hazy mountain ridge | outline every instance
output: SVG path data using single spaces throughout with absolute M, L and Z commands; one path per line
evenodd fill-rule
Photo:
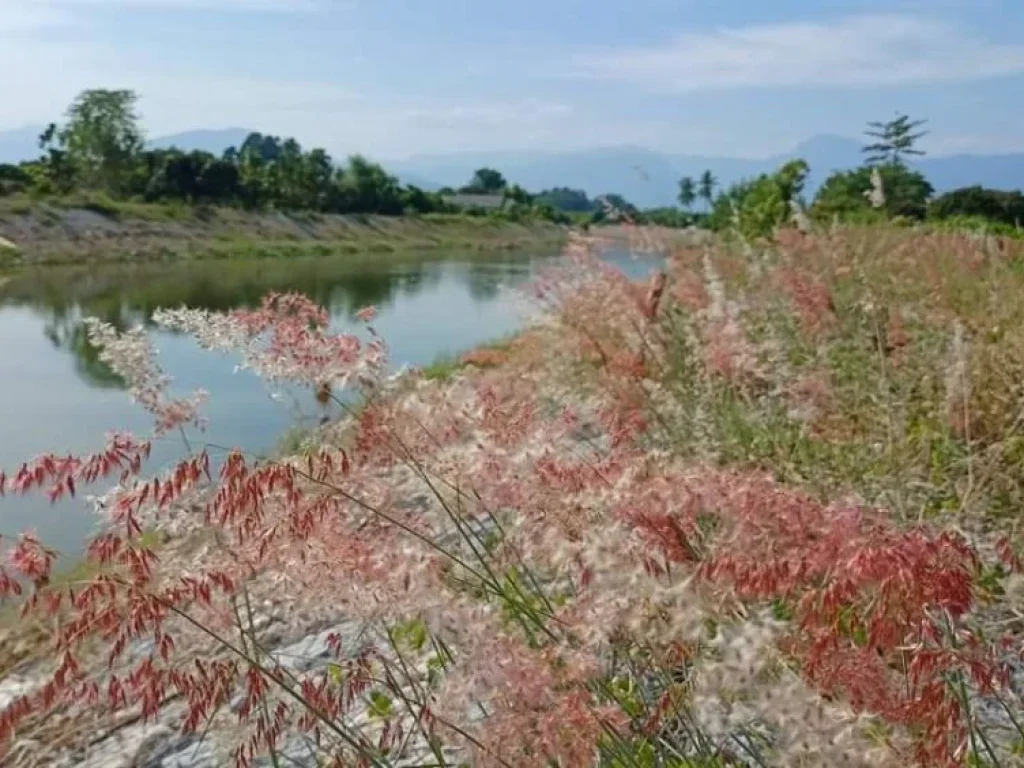
M 465 184 L 478 167 L 489 166 L 499 169 L 508 179 L 534 191 L 560 186 L 582 189 L 592 196 L 615 191 L 642 208 L 675 204 L 678 180 L 685 175 L 696 177 L 709 168 L 723 186 L 775 169 L 790 158 L 803 157 L 813 170 L 807 187 L 810 195 L 832 171 L 855 167 L 863 161 L 860 140 L 823 134 L 804 141 L 788 153 L 760 159 L 666 153 L 635 146 L 602 147 L 563 152 L 529 151 L 462 152 L 413 156 L 404 160 L 383 162 L 384 166 L 403 181 L 429 190 Z M 939 192 L 975 184 L 998 189 L 1019 189 L 1024 187 L 1024 153 L 982 155 L 972 154 L 926 157 L 915 163 Z M 239 146 L 251 130 L 236 127 L 221 129 L 202 129 L 153 138 L 148 144 L 153 147 L 208 151 L 218 154 L 229 146 Z M 0 162 L 16 162 L 39 155 L 37 138 L 43 126 L 30 126 L 12 131 L 0 132 Z M 332 153 L 343 158 L 345 152 Z
M 230 146 L 240 145 L 251 131 L 241 128 L 233 127 L 222 129 L 202 129 L 158 137 L 147 142 L 148 147 L 164 149 L 175 147 L 188 151 L 199 150 L 210 152 L 218 155 Z M 46 127 L 42 125 L 31 125 L 8 131 L 0 131 L 0 163 L 17 163 L 40 156 L 39 137 Z
M 507 178 L 531 190 L 562 186 L 579 188 L 591 195 L 616 191 L 642 208 L 674 204 L 681 176 L 697 177 L 709 168 L 723 186 L 775 169 L 788 160 L 799 157 L 806 160 L 812 168 L 806 191 L 811 195 L 832 172 L 857 167 L 864 161 L 859 140 L 835 136 L 816 136 L 800 144 L 790 152 L 763 159 L 739 158 L 663 153 L 638 147 L 609 147 L 561 153 L 499 153 L 495 153 L 493 165 L 504 173 Z M 915 164 L 940 192 L 975 184 L 1000 189 L 1018 189 L 1024 187 L 1024 158 L 1023 154 L 927 156 Z M 478 153 L 467 156 L 453 153 L 445 156 L 422 156 L 387 164 L 388 168 L 400 175 L 413 173 L 443 185 L 461 185 L 486 158 Z

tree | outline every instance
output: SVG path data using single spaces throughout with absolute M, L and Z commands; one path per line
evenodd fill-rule
M 807 162 L 802 159 L 797 159 L 786 163 L 775 172 L 774 179 L 780 187 L 783 199 L 787 201 L 800 199 L 810 170 Z
M 211 158 L 202 169 L 199 178 L 199 191 L 200 197 L 212 201 L 227 201 L 236 199 L 240 191 L 240 176 L 237 166 L 223 159 Z
M 701 176 L 698 182 L 698 196 L 705 201 L 706 206 L 706 210 L 710 210 L 714 201 L 714 195 L 718 182 L 710 170 L 706 170 Z
M 419 213 L 429 213 L 438 210 L 440 201 L 434 196 L 414 185 L 409 185 L 403 190 L 402 197 L 402 201 L 403 207 L 406 212 Z
M 630 213 L 635 213 L 638 209 L 621 195 L 616 193 L 608 193 L 601 196 L 605 203 L 618 210 Z
M 749 240 L 770 236 L 776 228 L 791 220 L 792 214 L 791 202 L 799 199 L 809 171 L 806 161 L 798 159 L 786 163 L 771 174 L 763 174 L 753 179 L 745 180 L 733 185 L 717 198 L 709 222 L 712 229 L 723 230 L 735 226 L 741 235 Z
M 342 204 L 346 206 L 346 210 L 357 213 L 378 213 L 392 215 L 401 213 L 403 209 L 401 189 L 397 179 L 391 176 L 379 165 L 359 155 L 350 157 L 348 165 L 341 178 Z
M 594 203 L 583 190 L 573 189 L 565 187 L 557 187 L 540 192 L 534 199 L 539 204 L 547 204 L 558 210 L 569 212 L 589 212 L 594 210 Z
M 1019 191 L 1008 191 L 989 189 L 978 186 L 972 186 L 951 191 L 933 200 L 929 207 L 929 215 L 937 220 L 958 217 L 976 217 L 1016 227 L 1024 226 L 1024 195 Z
M 854 170 L 835 173 L 826 180 L 817 192 L 811 211 L 816 218 L 848 217 L 853 216 L 871 217 L 871 205 L 866 196 L 872 188 L 871 177 L 876 170 L 881 178 L 885 198 L 884 213 L 890 216 L 903 216 L 920 219 L 926 215 L 928 201 L 934 190 L 923 175 L 900 164 L 889 164 L 874 168 L 866 166 Z
M 687 176 L 680 179 L 679 184 L 678 201 L 683 208 L 689 211 L 697 198 L 697 188 L 695 180 L 691 177 Z
M 468 194 L 495 194 L 501 192 L 508 184 L 503 176 L 499 171 L 489 168 L 481 168 L 476 171 L 470 181 L 461 191 Z
M 927 135 L 927 131 L 917 131 L 918 128 L 925 124 L 926 120 L 912 120 L 906 115 L 898 114 L 895 119 L 887 122 L 871 122 L 865 134 L 876 140 L 864 147 L 862 151 L 868 155 L 867 164 L 872 166 L 883 165 L 899 166 L 904 164 L 905 156 L 921 156 L 926 154 L 915 147 L 918 140 Z
M 8 194 L 13 194 L 22 191 L 32 183 L 32 176 L 25 168 L 16 165 L 0 163 L 0 196 Z
M 67 193 L 73 189 L 78 179 L 78 174 L 66 150 L 61 147 L 58 136 L 58 128 L 55 123 L 51 123 L 40 136 L 38 142 L 40 148 L 46 152 L 35 171 L 36 177 L 34 184 L 40 191 L 47 192 Z
M 506 201 L 511 201 L 514 205 L 529 206 L 532 202 L 533 198 L 523 187 L 517 184 L 512 185 L 504 188 L 503 192 L 503 196 Z
M 67 111 L 67 122 L 57 135 L 60 147 L 87 185 L 103 188 L 113 192 L 120 192 L 127 182 L 132 168 L 144 146 L 143 135 L 136 110 L 137 96 L 133 90 L 121 90 L 94 89 L 85 91 L 78 96 Z M 48 138 L 52 141 L 53 131 Z

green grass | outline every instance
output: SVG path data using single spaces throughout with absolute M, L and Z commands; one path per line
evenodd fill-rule
M 431 381 L 447 381 L 465 367 L 465 365 L 460 356 L 446 355 L 437 359 L 420 370 L 424 378 Z
M 475 352 L 508 352 L 518 335 L 512 334 L 481 345 L 470 351 L 457 354 L 446 354 L 440 356 L 420 370 L 423 377 L 431 381 L 448 381 L 472 363 L 465 358 Z

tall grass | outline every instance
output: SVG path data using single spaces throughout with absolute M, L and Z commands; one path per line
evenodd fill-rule
M 76 584 L 48 582 L 53 553 L 31 536 L 11 544 L 2 584 L 53 628 L 49 678 L 0 715 L 0 736 L 12 754 L 23 739 L 57 744 L 52 724 L 100 707 L 168 718 L 246 766 L 261 754 L 281 765 L 291 740 L 302 736 L 320 761 L 336 765 L 669 766 L 784 765 L 1012 765 L 1021 752 L 1021 602 L 1019 520 L 1024 328 L 1019 245 L 959 234 L 863 228 L 673 252 L 650 286 L 633 285 L 577 242 L 567 268 L 555 268 L 535 285 L 545 321 L 460 374 L 396 383 L 387 378 L 384 341 L 329 333 L 324 311 L 299 295 L 271 296 L 255 311 L 162 311 L 156 319 L 214 349 L 231 350 L 268 381 L 306 384 L 323 399 L 348 386 L 363 397 L 359 411 L 305 440 L 302 457 L 261 460 L 232 451 L 215 478 L 209 475 L 209 448 L 192 436 L 193 455 L 163 475 L 143 477 L 147 440 L 118 435 L 95 457 L 37 459 L 0 482 L 8 492 L 70 493 L 105 476 L 120 481 L 102 503 L 111 527 L 88 550 L 101 569 Z M 155 434 L 195 428 L 202 398 L 172 399 L 145 336 L 93 325 L 93 339 L 154 419 Z M 271 603 L 284 615 L 325 612 L 350 622 L 327 639 L 334 656 L 327 665 L 290 665 L 266 643 L 260 611 Z M 153 552 L 136 534 L 154 525 L 190 547 Z M 56 756 L 44 749 L 33 753 L 37 765 Z

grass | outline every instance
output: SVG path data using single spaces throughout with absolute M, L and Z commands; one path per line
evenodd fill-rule
M 444 382 L 449 380 L 468 367 L 485 368 L 500 366 L 501 358 L 512 349 L 518 336 L 513 334 L 479 346 L 471 351 L 459 354 L 449 354 L 440 356 L 429 364 L 419 370 L 423 378 L 429 381 Z
M 367 681 L 376 720 L 444 711 L 454 717 L 486 702 L 487 715 L 464 723 L 476 741 L 488 744 L 508 763 L 617 766 L 737 766 L 740 746 L 760 765 L 855 765 L 869 749 L 879 749 L 880 765 L 1012 765 L 1024 729 L 1004 737 L 974 714 L 1001 670 L 1003 641 L 1018 648 L 1024 632 L 1009 560 L 1024 553 L 1018 533 L 1024 489 L 1024 250 L 957 233 L 877 226 L 847 228 L 758 244 L 729 242 L 712 249 L 678 248 L 666 259 L 663 292 L 636 285 L 586 257 L 550 278 L 551 323 L 464 355 L 439 358 L 401 398 L 373 398 L 343 433 L 293 433 L 282 439 L 282 452 L 303 451 L 313 484 L 282 494 L 273 460 L 260 480 L 245 467 L 224 481 L 226 528 L 248 589 L 298 605 L 335 606 L 346 588 L 358 597 L 338 608 L 391 640 Z M 300 350 L 309 330 L 302 311 L 277 319 Z M 214 548 L 186 564 L 190 572 L 220 569 L 233 559 Z M 401 634 L 416 663 L 382 661 Z M 1011 720 L 1024 692 L 1002 684 Z M 386 499 L 380 516 L 370 501 L 348 506 L 354 489 L 360 500 Z M 331 696 L 352 679 L 338 674 Z M 407 687 L 395 681 L 415 668 Z M 303 730 L 294 717 L 285 732 Z
M 68 561 L 63 565 L 56 567 L 49 579 L 48 588 L 57 591 L 92 581 L 104 571 L 100 566 L 83 558 Z M 8 603 L 0 607 L 0 630 L 9 629 L 20 620 L 18 606 Z M 155 530 L 148 530 L 134 540 L 138 546 L 150 548 L 158 547 L 162 540 L 162 534 Z M 0 679 L 8 669 L 11 661 L 0 656 Z

